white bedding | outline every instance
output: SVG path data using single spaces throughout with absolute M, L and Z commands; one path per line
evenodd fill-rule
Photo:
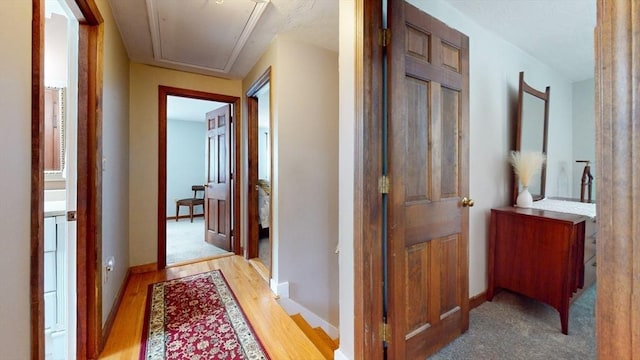
M 259 218 L 260 224 L 263 229 L 270 227 L 270 189 L 268 184 L 261 183 L 258 187 L 258 200 Z M 263 182 L 263 180 L 260 181 Z
M 552 199 L 545 199 L 533 202 L 532 208 L 559 212 L 575 214 L 587 216 L 592 219 L 596 219 L 596 204 L 592 203 L 585 203 L 573 201 L 558 200 Z

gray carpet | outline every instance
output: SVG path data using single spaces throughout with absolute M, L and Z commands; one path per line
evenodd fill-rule
M 205 226 L 203 217 L 196 217 L 192 223 L 187 219 L 180 219 L 180 221 L 170 220 L 167 221 L 166 235 L 166 260 L 167 264 L 171 264 L 195 260 L 214 256 L 227 253 L 226 251 L 209 244 L 204 241 L 204 234 Z
M 561 330 L 559 313 L 552 307 L 516 294 L 504 291 L 495 296 L 492 302 L 486 302 L 470 312 L 470 326 L 468 331 L 429 359 L 520 359 L 596 359 L 594 306 L 597 286 L 593 285 L 582 294 L 570 307 L 568 335 L 562 335 Z

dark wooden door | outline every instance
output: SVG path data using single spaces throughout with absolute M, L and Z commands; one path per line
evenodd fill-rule
M 463 207 L 463 197 L 468 195 L 468 37 L 402 1 L 391 1 L 389 25 L 391 29 L 389 75 L 389 172 L 391 185 L 389 195 L 388 311 L 387 315 L 391 336 L 388 346 L 389 359 L 423 359 L 468 329 L 468 207 Z
M 205 194 L 205 241 L 227 251 L 231 251 L 231 191 L 230 136 L 232 105 L 227 105 L 206 114 L 207 130 L 207 184 Z

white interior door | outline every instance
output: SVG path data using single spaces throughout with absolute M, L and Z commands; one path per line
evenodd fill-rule
M 66 208 L 68 212 L 77 210 L 77 126 L 78 92 L 77 88 L 78 80 L 78 22 L 72 14 L 68 12 L 69 23 L 68 42 L 69 46 L 68 67 L 69 80 L 67 88 L 67 121 L 65 130 L 66 144 L 67 148 L 65 172 L 66 178 L 65 184 L 66 192 Z M 67 359 L 72 359 L 76 353 L 76 325 L 77 295 L 76 268 L 77 260 L 76 256 L 77 250 L 76 221 L 67 221 L 66 238 L 67 259 L 65 272 L 66 277 L 67 313 Z

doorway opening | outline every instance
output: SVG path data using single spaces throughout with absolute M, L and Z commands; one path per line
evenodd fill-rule
M 44 75 L 44 227 L 44 334 L 45 360 L 68 359 L 76 350 L 76 298 L 74 297 L 76 284 L 76 222 L 67 221 L 67 212 L 73 213 L 76 209 L 76 140 L 78 95 L 78 22 L 65 1 L 49 0 L 45 2 Z
M 159 161 L 158 186 L 158 268 L 188 263 L 241 252 L 238 231 L 239 216 L 237 209 L 238 199 L 236 165 L 237 161 L 235 121 L 240 98 L 191 90 L 159 86 Z
M 227 249 L 220 248 L 206 241 L 205 236 L 205 194 L 207 175 L 207 113 L 229 105 L 224 103 L 178 96 L 167 96 L 167 113 L 166 200 L 166 263 L 170 265 L 183 264 L 228 253 Z
M 102 288 L 97 262 L 101 247 L 101 164 L 98 160 L 101 156 L 102 126 L 101 122 L 102 70 L 102 52 L 97 49 L 102 40 L 101 24 L 103 20 L 95 4 L 79 0 L 74 1 L 33 1 L 32 54 L 32 108 L 31 245 L 31 340 L 32 358 L 96 358 L 100 350 L 102 333 L 102 316 L 100 303 Z M 47 161 L 45 157 L 45 137 L 46 87 L 57 88 L 61 91 L 51 92 L 52 98 L 58 100 L 57 105 L 49 104 L 67 124 L 52 120 L 51 126 L 57 126 L 59 146 L 50 147 L 65 151 L 59 160 L 60 170 L 45 171 Z M 62 75 L 46 59 L 45 38 L 57 38 L 48 31 L 47 17 L 53 19 L 56 12 L 65 15 L 68 29 L 68 36 L 58 34 L 58 45 L 69 47 L 64 51 L 54 51 L 54 57 L 66 57 L 54 61 L 69 67 L 58 80 L 51 80 L 50 75 Z M 56 218 L 45 226 L 45 202 L 56 201 L 62 209 L 56 209 Z M 65 136 L 65 132 L 79 134 L 74 141 Z M 54 194 L 45 194 L 45 190 L 62 190 Z M 53 356 L 55 347 L 64 349 Z M 45 75 L 45 67 L 52 70 Z M 76 173 L 83 173 L 83 177 L 76 177 Z M 58 244 L 68 247 L 58 249 Z M 50 253 L 44 260 L 47 249 Z M 51 276 L 53 267 L 56 276 Z M 45 301 L 45 288 L 48 293 Z
M 271 243 L 272 225 L 271 220 L 272 156 L 270 71 L 270 67 L 250 88 L 247 93 L 248 115 L 248 184 L 247 205 L 248 243 L 246 257 L 252 260 L 252 263 L 265 280 L 270 280 L 272 261 L 272 248 Z

